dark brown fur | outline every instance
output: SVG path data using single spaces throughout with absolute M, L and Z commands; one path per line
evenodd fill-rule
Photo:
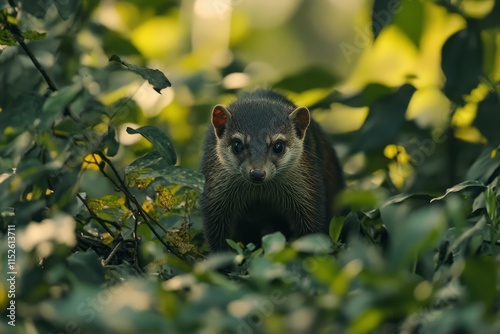
M 262 89 L 243 94 L 227 107 L 216 106 L 212 113 L 212 125 L 207 134 L 203 151 L 202 170 L 206 180 L 205 188 L 200 200 L 206 238 L 212 252 L 230 249 L 225 239 L 231 239 L 237 242 L 260 244 L 262 235 L 280 230 L 289 240 L 305 234 L 319 232 L 327 233 L 330 220 L 334 213 L 333 205 L 335 196 L 344 186 L 342 171 L 334 150 L 317 123 L 313 121 L 308 110 L 304 107 L 298 108 L 281 94 Z M 286 149 L 280 154 L 280 145 L 281 141 Z

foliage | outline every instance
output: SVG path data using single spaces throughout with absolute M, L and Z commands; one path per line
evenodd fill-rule
M 154 1 L 146 5 L 137 1 L 116 2 L 122 13 L 135 13 L 143 5 L 146 23 L 141 26 L 134 15 L 126 16 L 133 32 L 108 27 L 95 19 L 102 8 L 98 1 L 0 1 L 0 83 L 0 163 L 1 261 L 0 302 L 2 313 L 1 332 L 17 333 L 139 333 L 231 332 L 246 333 L 288 332 L 407 333 L 495 333 L 500 331 L 500 181 L 499 92 L 500 69 L 500 1 L 489 1 L 490 7 L 481 15 L 471 9 L 471 1 L 373 1 L 370 25 L 374 48 L 364 50 L 369 57 L 360 56 L 350 85 L 343 86 L 341 74 L 324 65 L 309 64 L 273 80 L 274 86 L 314 109 L 315 117 L 328 129 L 328 118 L 345 110 L 366 115 L 355 129 L 337 132 L 333 138 L 345 166 L 348 187 L 339 200 L 353 209 L 349 214 L 331 219 L 330 235 L 310 235 L 288 243 L 280 232 L 264 236 L 261 249 L 227 240 L 235 252 L 208 255 L 201 229 L 196 199 L 203 188 L 203 176 L 194 169 L 200 145 L 199 129 L 204 125 L 209 106 L 227 99 L 237 88 L 230 81 L 245 75 L 245 48 L 254 42 L 250 36 L 232 39 L 236 56 L 211 72 L 205 69 L 204 51 L 171 61 L 168 80 L 156 58 L 180 51 L 173 46 L 183 32 L 170 22 L 178 14 L 176 2 Z M 377 61 L 377 48 L 393 53 L 386 43 L 396 36 L 409 43 L 408 49 L 425 52 L 432 16 L 459 23 L 430 51 L 440 56 L 438 66 L 445 78 L 435 79 L 430 89 L 443 103 L 430 103 L 440 120 L 426 123 L 421 98 L 430 92 L 423 70 L 406 72 L 394 82 L 362 72 L 366 62 Z M 140 32 L 153 26 L 174 28 L 164 46 L 153 45 L 146 50 Z M 166 98 L 178 84 L 177 96 L 158 114 L 143 116 L 159 105 L 148 106 L 144 101 Z M 359 45 L 339 44 L 346 59 L 360 52 Z M 16 327 L 7 324 L 11 300 L 15 300 Z M 222 20 L 228 12 L 227 2 L 213 7 Z M 15 234 L 15 267 L 10 267 L 8 255 Z M 304 1 L 299 3 L 304 12 L 317 5 Z M 224 85 L 213 86 L 215 72 Z M 192 63 L 197 64 L 192 72 L 181 74 Z M 234 16 L 244 3 L 234 2 Z M 408 115 L 416 107 L 422 112 L 416 116 Z M 286 37 L 289 30 L 272 32 Z M 15 275 L 15 287 L 7 280 Z

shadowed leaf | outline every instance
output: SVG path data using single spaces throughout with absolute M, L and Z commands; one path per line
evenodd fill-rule
M 171 86 L 171 83 L 162 72 L 156 69 L 145 68 L 134 65 L 122 60 L 117 55 L 112 55 L 109 59 L 109 61 L 113 61 L 118 62 L 124 66 L 129 70 L 137 74 L 138 74 L 146 80 L 153 86 L 154 90 L 161 94 L 161 90 Z
M 127 126 L 126 132 L 130 134 L 140 134 L 149 141 L 151 142 L 156 149 L 161 155 L 165 160 L 167 164 L 171 165 L 175 164 L 177 159 L 175 151 L 172 143 L 168 136 L 164 132 L 157 128 L 153 126 L 145 126 L 137 129 L 133 129 Z

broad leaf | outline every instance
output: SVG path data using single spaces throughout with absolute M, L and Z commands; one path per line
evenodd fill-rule
M 105 283 L 104 270 L 100 260 L 97 254 L 93 250 L 89 250 L 85 252 L 78 252 L 74 253 L 67 258 L 67 262 L 69 270 L 83 283 L 91 285 L 100 285 Z
M 296 250 L 300 252 L 319 254 L 326 254 L 331 253 L 332 249 L 332 242 L 329 237 L 324 234 L 310 234 L 303 236 L 296 240 L 291 243 L 291 247 Z
M 476 161 L 472 165 L 467 172 L 465 177 L 470 180 L 475 180 L 480 181 L 486 184 L 490 182 L 490 178 L 492 178 L 496 176 L 500 167 L 500 156 L 499 147 L 493 149 L 490 147 L 486 147 Z
M 394 93 L 397 89 L 378 83 L 370 83 L 364 87 L 363 90 L 356 94 L 347 96 L 335 90 L 331 93 L 317 102 L 310 106 L 311 109 L 318 108 L 329 108 L 332 103 L 340 103 L 352 107 L 362 107 L 369 106 L 377 100 L 383 97 Z
M 112 55 L 109 59 L 109 61 L 115 61 L 120 63 L 124 66 L 129 70 L 137 74 L 138 74 L 146 80 L 153 86 L 154 90 L 161 94 L 161 90 L 171 86 L 171 83 L 162 72 L 156 69 L 145 68 L 134 65 L 122 60 L 117 55 Z
M 119 147 L 119 144 L 116 138 L 116 132 L 114 128 L 115 127 L 109 126 L 108 131 L 104 139 L 104 144 L 105 144 L 107 148 L 106 155 L 110 157 L 112 157 L 116 155 L 118 151 Z
M 35 1 L 33 0 L 20 0 L 22 7 L 23 11 L 24 11 L 38 18 L 44 18 L 48 9 L 50 8 L 54 1 L 54 0 Z M 72 1 L 62 1 L 65 3 L 70 2 L 74 2 Z
M 384 146 L 395 141 L 399 130 L 405 121 L 405 114 L 410 100 L 416 90 L 411 84 L 405 84 L 398 89 L 394 94 L 382 98 L 372 104 L 368 116 L 360 130 L 358 135 L 351 149 L 351 153 L 355 153 L 362 151 L 370 150 Z
M 1 29 L 0 32 L 0 45 L 13 46 L 17 45 L 17 42 L 13 34 L 8 30 Z
M 156 150 L 154 150 L 147 153 L 133 162 L 125 168 L 125 173 L 129 173 L 137 170 L 149 168 L 154 169 L 162 169 L 167 167 L 162 155 Z
M 494 146 L 498 146 L 500 143 L 500 131 L 498 130 L 498 126 L 500 123 L 500 95 L 496 92 L 490 92 L 483 101 L 478 104 L 476 117 L 474 121 L 474 124 L 487 139 L 490 145 Z
M 470 28 L 466 28 L 457 32 L 448 38 L 443 46 L 442 51 L 441 67 L 446 77 L 446 81 L 443 90 L 444 94 L 452 101 L 459 104 L 464 104 L 464 96 L 470 93 L 479 83 L 480 78 L 482 74 L 483 58 L 483 47 L 480 32 Z
M 81 2 L 80 0 L 65 0 L 67 1 L 56 0 L 54 2 L 59 13 L 63 20 L 66 20 L 72 16 L 76 14 Z
M 200 193 L 203 192 L 204 184 L 204 176 L 200 173 L 184 167 L 169 165 L 165 169 L 159 170 L 153 170 L 141 172 L 137 179 L 144 179 L 160 177 L 172 184 L 182 185 L 193 189 Z
M 425 208 L 414 212 L 407 216 L 405 220 L 394 226 L 391 231 L 390 248 L 387 266 L 392 270 L 400 269 L 413 261 L 416 255 L 423 251 L 434 248 L 446 226 L 446 216 L 442 210 L 435 208 Z
M 419 46 L 422 33 L 424 28 L 425 18 L 424 5 L 422 1 L 402 0 L 395 1 L 393 0 L 389 0 L 389 10 L 392 10 L 395 14 L 393 20 L 393 24 L 400 28 L 413 43 L 417 47 Z
M 488 308 L 492 307 L 495 303 L 495 299 L 497 295 L 496 285 L 497 279 L 497 264 L 492 257 L 482 256 L 484 257 L 470 258 L 465 261 L 465 267 L 462 276 L 463 281 L 468 289 L 470 298 L 480 301 Z
M 343 226 L 346 219 L 346 217 L 333 217 L 330 222 L 329 229 L 329 235 L 332 241 L 336 243 L 337 242 L 338 242 L 340 237 Z
M 274 87 L 281 89 L 290 90 L 290 91 L 299 92 L 315 88 L 333 87 L 337 82 L 338 84 L 339 78 L 330 73 L 328 69 L 317 66 L 310 66 L 292 75 L 287 76 L 275 84 L 274 83 Z
M 371 16 L 372 20 L 372 30 L 374 39 L 376 39 L 384 27 L 390 24 L 393 20 L 396 8 L 400 6 L 400 0 L 374 0 L 373 5 Z
M 22 37 L 29 40 L 41 40 L 45 38 L 46 38 L 47 34 L 46 32 L 41 33 L 33 30 L 28 30 L 23 32 L 22 33 Z
M 43 111 L 46 113 L 55 115 L 60 113 L 83 92 L 83 87 L 80 83 L 76 83 L 69 86 L 64 87 L 57 91 L 52 93 L 45 102 L 43 106 Z
M 468 180 L 470 181 L 465 181 L 454 186 L 450 188 L 448 188 L 445 194 L 439 197 L 433 198 L 430 202 L 438 201 L 443 199 L 450 194 L 460 192 L 467 190 L 471 190 L 474 192 L 478 192 L 483 191 L 487 187 L 481 182 L 473 180 Z
M 262 237 L 262 247 L 266 255 L 273 254 L 280 252 L 285 247 L 286 243 L 286 239 L 284 236 L 281 232 L 274 232 L 276 233 L 269 234 Z
M 175 164 L 177 159 L 175 151 L 173 145 L 171 141 L 165 133 L 159 129 L 153 126 L 145 126 L 137 129 L 133 129 L 127 126 L 126 132 L 130 134 L 140 134 L 149 141 L 151 142 L 158 152 L 162 155 L 165 160 L 167 164 L 171 165 Z

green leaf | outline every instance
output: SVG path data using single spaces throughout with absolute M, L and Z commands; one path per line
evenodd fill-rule
M 203 192 L 204 184 L 204 176 L 200 173 L 184 167 L 178 166 L 168 166 L 161 170 L 148 170 L 141 172 L 137 178 L 140 179 L 155 178 L 160 177 L 166 180 L 172 184 L 182 185 L 194 189 L 199 193 Z
M 64 87 L 53 93 L 48 97 L 43 106 L 43 112 L 54 115 L 59 114 L 79 96 L 83 92 L 83 87 L 81 83 L 76 83 L 71 85 Z
M 77 11 L 80 6 L 80 0 L 68 0 L 64 1 L 58 0 L 54 2 L 59 13 L 63 20 L 66 20 L 77 13 Z
M 423 31 L 425 20 L 424 6 L 422 1 L 404 0 L 399 1 L 389 0 L 389 3 L 393 5 L 396 3 L 400 2 L 400 5 L 396 5 L 395 13 L 393 21 L 394 25 L 398 27 L 406 34 L 416 47 L 419 47 L 420 43 L 420 39 Z
M 483 256 L 466 259 L 465 266 L 462 276 L 464 284 L 468 288 L 469 296 L 471 299 L 479 301 L 488 308 L 494 307 L 497 292 L 496 288 L 497 284 L 497 280 L 496 269 L 498 264 L 490 257 Z
M 194 268 L 195 272 L 204 273 L 217 270 L 229 266 L 234 262 L 235 258 L 235 254 L 227 252 L 228 253 L 220 253 L 212 254 L 204 261 L 199 262 L 195 264 Z
M 403 202 L 409 199 L 415 199 L 422 200 L 426 202 L 430 202 L 432 200 L 432 196 L 431 196 L 427 194 L 411 194 L 401 193 L 401 194 L 393 196 L 386 201 L 384 202 L 383 206 L 402 203 Z
M 22 161 L 16 170 L 16 173 L 7 178 L 7 179 L 0 183 L 0 204 L 2 208 L 8 207 L 17 200 L 21 194 L 27 187 L 35 182 L 40 178 L 46 176 L 47 168 L 37 160 L 33 159 L 27 159 L 29 160 Z
M 1 29 L 0 32 L 0 45 L 13 46 L 17 45 L 17 42 L 14 36 L 9 30 L 5 30 Z
M 346 217 L 345 221 L 344 221 L 341 233 L 341 236 L 349 238 L 351 236 L 358 236 L 360 232 L 361 226 L 361 222 L 356 212 L 352 211 L 346 216 Z
M 443 199 L 450 194 L 453 193 L 461 192 L 467 190 L 472 190 L 475 194 L 476 192 L 478 193 L 486 189 L 486 186 L 481 182 L 473 180 L 469 180 L 458 184 L 450 188 L 448 188 L 445 194 L 439 197 L 433 198 L 430 202 L 438 201 Z
M 20 0 L 20 1 L 22 5 L 22 10 L 36 17 L 41 19 L 45 17 L 47 11 L 51 6 L 54 1 L 54 0 L 35 1 L 31 0 Z M 74 2 L 72 1 L 63 1 L 66 2 Z
M 376 39 L 384 27 L 388 26 L 393 20 L 394 14 L 394 9 L 389 6 L 396 4 L 398 7 L 400 1 L 388 0 L 374 0 L 371 14 L 372 24 L 372 30 L 375 41 Z
M 58 181 L 53 188 L 54 193 L 48 198 L 49 205 L 55 208 L 64 209 L 66 208 L 76 200 L 76 193 L 78 192 L 79 184 L 79 180 L 78 178 L 80 174 L 78 170 L 73 170 L 59 176 Z
M 296 240 L 291 243 L 291 247 L 299 252 L 319 254 L 326 254 L 331 253 L 332 249 L 332 242 L 328 236 L 324 234 L 309 234 L 304 236 L 303 236 Z
M 80 282 L 94 286 L 98 286 L 105 283 L 104 270 L 98 256 L 93 250 L 89 250 L 85 252 L 77 252 L 72 254 L 67 258 L 67 262 L 69 269 L 75 276 Z
M 331 104 L 339 102 L 339 100 L 341 100 L 343 96 L 339 91 L 335 90 L 334 91 L 330 93 L 326 96 L 320 100 L 313 104 L 308 107 L 311 109 L 315 109 L 317 108 L 322 109 L 326 109 L 330 108 Z
M 107 148 L 106 155 L 110 157 L 112 157 L 116 155 L 118 151 L 119 147 L 119 144 L 116 138 L 116 132 L 114 128 L 115 127 L 109 126 L 108 131 L 105 137 L 104 138 L 104 142 Z
M 500 155 L 499 148 L 493 149 L 490 147 L 486 147 L 476 161 L 472 165 L 467 172 L 466 178 L 470 180 L 476 180 L 487 184 L 492 181 L 489 180 L 496 176 L 498 171 L 500 168 Z
M 388 267 L 392 271 L 400 269 L 414 261 L 415 257 L 421 252 L 434 248 L 439 239 L 439 237 L 446 227 L 446 217 L 442 209 L 435 208 L 424 208 L 412 213 L 397 225 L 393 225 L 389 233 L 391 234 Z
M 370 106 L 377 101 L 384 97 L 395 93 L 397 90 L 396 88 L 387 86 L 379 83 L 370 83 L 364 87 L 362 91 L 352 96 L 341 98 L 338 102 L 345 105 L 358 108 L 361 107 Z
M 162 155 L 156 150 L 154 150 L 147 153 L 141 157 L 137 159 L 124 169 L 126 174 L 127 174 L 133 171 L 143 169 L 149 168 L 154 169 L 162 169 L 167 167 L 164 160 Z
M 174 165 L 177 159 L 175 151 L 172 143 L 169 137 L 162 131 L 156 127 L 152 126 L 145 126 L 137 129 L 133 129 L 127 126 L 126 132 L 130 134 L 140 134 L 149 141 L 151 142 L 156 149 L 163 157 L 168 165 Z
M 332 241 L 335 243 L 339 240 L 346 217 L 333 217 L 330 222 L 329 229 L 329 235 Z
M 265 257 L 258 257 L 253 259 L 250 263 L 249 269 L 248 270 L 250 275 L 255 279 L 263 279 L 267 281 L 275 279 L 279 279 L 282 278 L 286 271 L 285 265 L 280 263 L 275 263 L 271 261 Z
M 310 66 L 292 75 L 286 77 L 274 84 L 275 88 L 288 90 L 296 92 L 300 92 L 311 89 L 318 88 L 331 87 L 339 82 L 339 78 L 333 75 L 325 68 L 318 66 Z
M 464 104 L 464 95 L 468 94 L 479 84 L 482 73 L 483 61 L 483 47 L 480 32 L 471 28 L 467 28 L 457 32 L 448 38 L 443 46 L 441 64 L 446 80 L 443 90 L 444 94 L 452 101 L 460 105 Z
M 131 41 L 130 38 L 124 37 L 121 33 L 111 30 L 106 27 L 102 25 L 96 25 L 98 29 L 97 33 L 102 37 L 104 52 L 108 54 L 118 53 L 122 55 L 136 55 L 140 54 L 140 53 Z
M 125 61 L 121 60 L 119 56 L 113 55 L 109 58 L 109 61 L 115 61 L 120 63 L 124 66 L 129 70 L 137 74 L 138 74 L 146 80 L 153 86 L 154 90 L 161 94 L 161 90 L 171 86 L 171 83 L 162 72 L 156 69 L 145 68 L 130 64 Z
M 479 130 L 487 139 L 489 144 L 493 146 L 497 146 L 500 145 L 500 131 L 498 131 L 498 124 L 500 124 L 500 96 L 496 91 L 492 91 L 479 103 L 477 109 L 477 113 L 473 123 Z
M 243 249 L 242 248 L 239 244 L 234 241 L 230 239 L 226 239 L 226 241 L 230 247 L 238 252 L 238 254 L 242 254 L 243 253 Z
M 280 232 L 274 232 L 276 233 L 269 234 L 262 237 L 262 247 L 266 255 L 274 254 L 280 252 L 285 247 L 286 243 L 286 239 L 284 235 Z
M 396 88 L 391 87 L 378 83 L 369 83 L 364 87 L 362 91 L 353 95 L 347 96 L 344 95 L 338 91 L 335 90 L 331 93 L 317 102 L 310 106 L 311 109 L 320 108 L 330 108 L 331 103 L 340 103 L 352 107 L 363 107 L 373 105 L 371 104 L 385 96 L 389 95 L 395 92 Z
M 374 191 L 366 190 L 353 190 L 349 189 L 344 191 L 339 195 L 338 202 L 340 207 L 350 207 L 354 210 L 364 210 L 372 208 L 376 206 L 379 201 L 379 197 Z
M 416 90 L 411 84 L 405 84 L 398 89 L 394 94 L 381 98 L 372 104 L 367 118 L 359 131 L 359 133 L 352 146 L 350 154 L 382 147 L 395 141 L 401 127 L 405 121 L 405 114 L 410 100 Z
M 23 32 L 22 33 L 22 37 L 29 40 L 41 40 L 45 38 L 46 38 L 47 34 L 46 32 L 41 33 L 33 30 L 28 30 Z

